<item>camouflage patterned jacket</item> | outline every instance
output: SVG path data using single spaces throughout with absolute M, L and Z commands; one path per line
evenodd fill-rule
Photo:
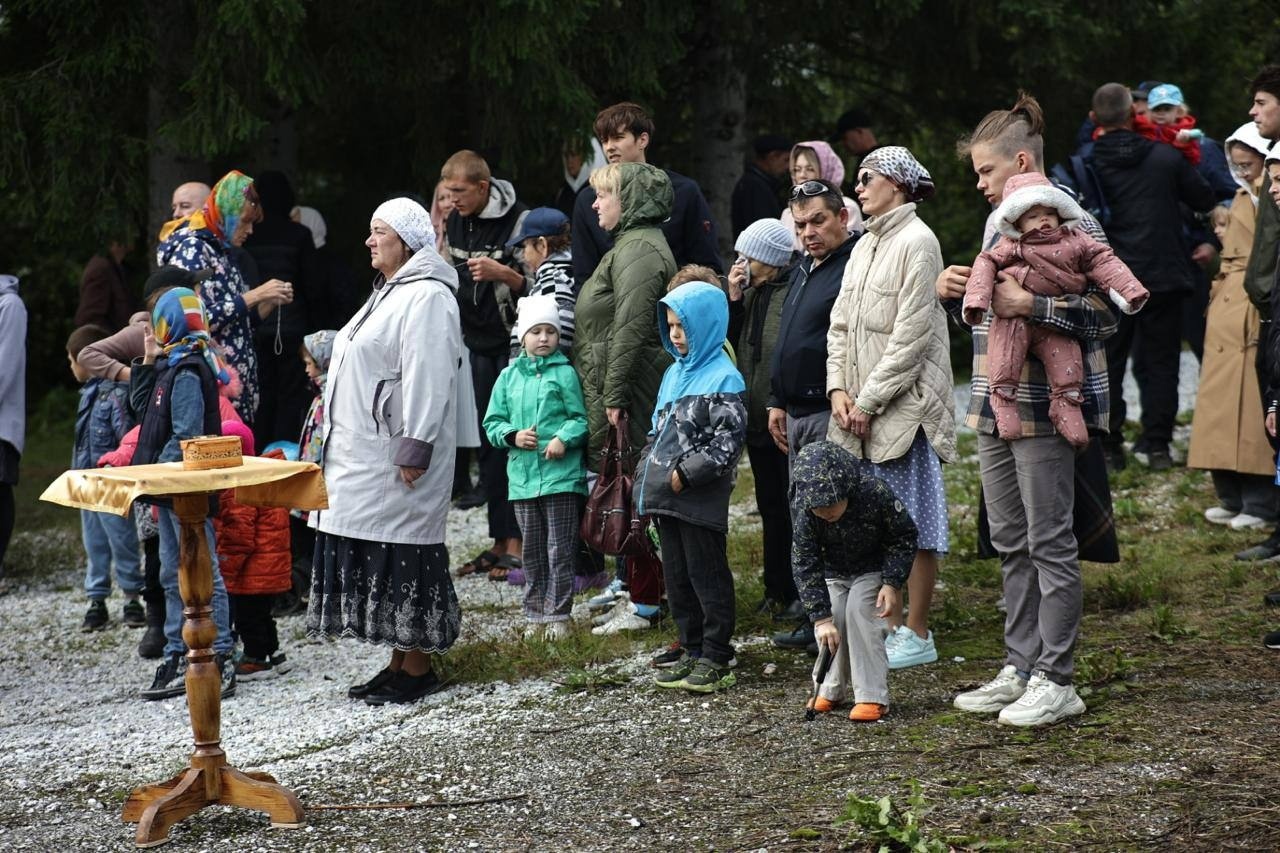
M 745 382 L 724 347 L 728 321 L 728 300 L 717 285 L 694 282 L 679 287 L 659 301 L 657 322 L 664 345 L 676 360 L 663 376 L 646 446 L 638 464 L 634 492 L 638 512 L 668 516 L 727 533 L 728 505 L 736 477 L 736 466 L 745 444 L 747 415 L 744 403 Z M 683 355 L 671 345 L 667 308 L 678 317 L 688 343 Z M 672 473 L 677 471 L 683 488 L 677 493 L 671 486 Z
M 916 549 L 917 530 L 906 509 L 885 483 L 873 473 L 871 466 L 828 440 L 807 445 L 798 454 L 792 474 L 790 490 L 793 530 L 792 567 L 800 598 L 812 622 L 831 616 L 831 605 L 825 579 L 850 577 L 878 571 L 884 584 L 900 589 L 907 580 Z M 849 502 L 843 515 L 833 523 L 822 521 L 809 510 L 832 505 L 846 498 Z

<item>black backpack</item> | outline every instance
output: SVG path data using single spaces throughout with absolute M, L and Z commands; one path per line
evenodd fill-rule
M 1068 160 L 1067 165 L 1057 164 L 1052 168 L 1052 175 L 1058 182 L 1071 187 L 1079 196 L 1082 207 L 1095 218 L 1104 229 L 1110 224 L 1111 212 L 1097 174 L 1092 156 L 1071 155 Z

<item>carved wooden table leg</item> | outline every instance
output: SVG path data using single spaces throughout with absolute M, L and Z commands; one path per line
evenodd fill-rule
M 305 813 L 295 795 L 264 773 L 244 773 L 229 766 L 220 744 L 220 703 L 221 675 L 212 649 L 217 633 L 212 611 L 212 568 L 205 528 L 208 498 L 205 494 L 174 496 L 174 510 L 181 521 L 179 587 L 184 606 L 183 638 L 188 647 L 186 681 L 186 693 L 195 746 L 188 769 L 173 779 L 136 789 L 127 800 L 121 817 L 127 822 L 139 822 L 134 842 L 139 849 L 166 843 L 170 826 L 213 803 L 232 805 L 268 812 L 274 827 L 296 827 L 302 825 Z

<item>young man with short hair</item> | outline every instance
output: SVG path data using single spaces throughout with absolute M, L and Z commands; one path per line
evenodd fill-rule
M 669 170 L 664 170 L 671 182 L 674 193 L 672 214 L 661 226 L 678 267 L 691 263 L 704 264 L 723 274 L 724 270 L 717 239 L 717 230 L 708 205 L 698 185 L 689 178 Z M 647 163 L 646 152 L 655 130 L 654 123 L 643 109 L 634 103 L 624 102 L 603 109 L 597 116 L 593 128 L 609 163 L 629 162 Z M 575 284 L 579 290 L 614 243 L 613 237 L 599 226 L 598 218 L 592 206 L 596 199 L 596 192 L 588 185 L 576 197 L 572 219 L 572 253 Z

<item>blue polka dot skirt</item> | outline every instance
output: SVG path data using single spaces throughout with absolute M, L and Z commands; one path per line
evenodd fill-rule
M 946 554 L 949 542 L 947 502 L 939 458 L 929 443 L 923 429 L 919 429 L 909 451 L 903 456 L 885 463 L 872 463 L 877 475 L 881 477 L 906 507 L 918 529 L 917 549 Z

